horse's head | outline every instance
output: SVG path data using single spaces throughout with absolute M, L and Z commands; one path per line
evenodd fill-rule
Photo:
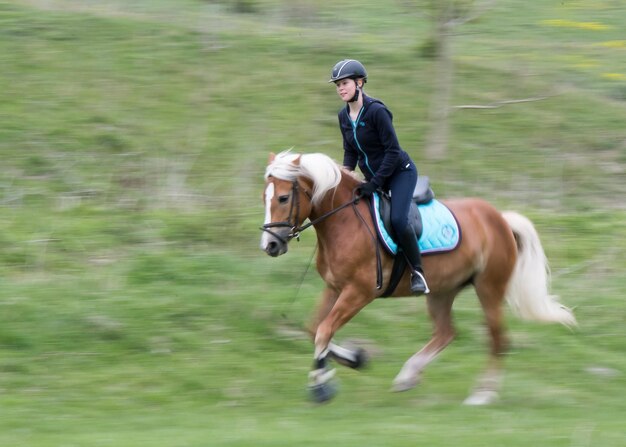
M 264 195 L 265 213 L 265 221 L 262 228 L 261 247 L 268 255 L 275 257 L 286 253 L 288 249 L 288 242 L 299 234 L 299 228 L 311 212 L 312 204 L 311 186 L 307 180 L 299 177 L 299 171 L 301 156 L 282 153 L 279 161 L 274 154 L 270 154 L 269 164 L 266 173 L 266 179 Z

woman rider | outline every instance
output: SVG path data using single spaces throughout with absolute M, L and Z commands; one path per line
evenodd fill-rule
M 378 189 L 389 192 L 391 197 L 391 224 L 396 235 L 397 241 L 411 267 L 411 290 L 414 295 L 427 294 L 429 290 L 423 272 L 418 242 L 411 226 L 407 220 L 418 175 L 415 165 L 408 154 L 400 146 L 392 122 L 392 114 L 381 101 L 364 95 L 363 87 L 367 79 L 367 73 L 364 66 L 357 60 L 348 59 L 339 61 L 333 68 L 329 82 L 335 83 L 338 95 L 347 105 L 338 113 L 340 129 L 343 137 L 344 155 L 343 166 L 352 172 L 358 164 L 367 181 L 360 186 L 360 194 L 365 197 L 369 197 Z

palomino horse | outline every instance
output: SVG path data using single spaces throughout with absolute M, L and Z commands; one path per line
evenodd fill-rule
M 298 155 L 286 151 L 277 155 L 271 154 L 265 175 L 265 223 L 262 228 L 261 248 L 273 258 L 286 253 L 289 241 L 311 225 L 315 227 L 318 245 L 317 268 L 326 285 L 310 331 L 315 343 L 314 366 L 309 375 L 309 386 L 314 400 L 323 401 L 333 397 L 335 390 L 332 379 L 335 371 L 328 365 L 329 358 L 356 369 L 364 363 L 364 352 L 351 350 L 332 342 L 334 334 L 366 305 L 382 294 L 390 277 L 393 261 L 391 256 L 379 249 L 378 256 L 372 220 L 366 200 L 358 200 L 359 180 L 323 153 Z M 421 350 L 408 359 L 394 380 L 393 387 L 396 391 L 408 390 L 417 384 L 424 369 L 455 337 L 450 310 L 456 295 L 469 284 L 474 286 L 485 315 L 491 346 L 488 366 L 471 395 L 465 400 L 466 404 L 477 405 L 488 404 L 497 399 L 501 380 L 501 357 L 507 346 L 503 325 L 503 303 L 505 299 L 521 318 L 572 325 L 577 324 L 572 312 L 548 293 L 548 272 L 546 258 L 538 236 L 531 222 L 520 214 L 512 212 L 501 213 L 483 200 L 469 198 L 443 202 L 455 214 L 463 236 L 458 247 L 453 251 L 424 257 L 423 266 L 431 292 L 425 297 L 434 328 L 431 339 Z M 409 273 L 407 269 L 392 297 L 410 295 Z M 376 287 L 378 263 L 382 266 L 383 287 Z M 302 226 L 307 217 L 311 222 Z

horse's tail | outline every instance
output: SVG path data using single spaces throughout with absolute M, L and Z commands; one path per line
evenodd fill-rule
M 518 213 L 505 211 L 502 215 L 514 233 L 518 249 L 518 255 L 513 274 L 508 285 L 506 300 L 517 315 L 523 319 L 550 322 L 557 322 L 572 327 L 578 325 L 571 310 L 558 302 L 558 297 L 549 294 L 550 271 L 547 260 L 537 232 L 530 220 Z

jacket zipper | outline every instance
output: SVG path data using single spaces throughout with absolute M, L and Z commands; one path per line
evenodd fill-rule
M 368 169 L 373 177 L 375 174 L 371 167 L 370 168 L 369 161 L 367 155 L 361 146 L 358 140 L 357 135 L 357 129 L 361 115 L 365 108 L 366 107 L 362 106 L 357 117 L 355 121 L 350 120 L 353 130 L 353 136 L 357 147 L 362 154 L 365 160 L 365 164 Z

